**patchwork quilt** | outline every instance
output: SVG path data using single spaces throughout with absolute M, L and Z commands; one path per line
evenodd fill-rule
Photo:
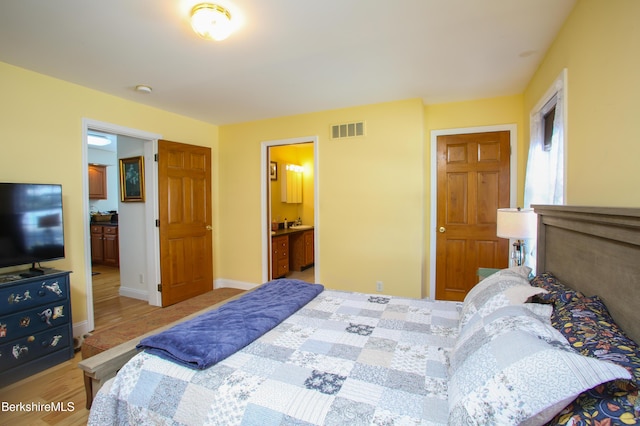
M 213 366 L 203 370 L 194 370 L 145 352 L 136 355 L 100 391 L 94 401 L 89 420 L 90 425 L 189 424 L 193 425 L 372 424 L 446 425 L 448 419 L 447 382 L 448 354 L 455 344 L 461 307 L 460 303 L 435 301 L 325 290 L 294 314 L 252 343 Z

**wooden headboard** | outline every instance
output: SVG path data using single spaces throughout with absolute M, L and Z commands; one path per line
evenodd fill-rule
M 601 297 L 615 320 L 632 339 L 640 343 L 640 208 L 619 208 L 585 207 L 533 205 L 538 218 L 537 272 L 551 272 L 562 282 L 588 296 L 597 295 Z

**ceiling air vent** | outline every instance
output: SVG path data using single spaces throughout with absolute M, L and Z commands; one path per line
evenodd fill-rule
M 331 138 L 334 139 L 356 137 L 360 136 L 364 136 L 364 122 L 359 122 L 331 125 Z

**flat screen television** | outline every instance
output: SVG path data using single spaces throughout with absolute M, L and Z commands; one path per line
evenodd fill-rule
M 57 184 L 0 183 L 0 267 L 5 267 L 31 264 L 30 272 L 34 275 L 44 273 L 39 267 L 39 262 L 64 258 L 65 254 L 62 197 L 62 186 Z

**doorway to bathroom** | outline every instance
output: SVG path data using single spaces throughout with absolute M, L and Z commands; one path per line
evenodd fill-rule
M 294 278 L 313 283 L 318 281 L 319 274 L 318 253 L 318 213 L 317 181 L 318 177 L 317 158 L 317 137 L 303 137 L 262 143 L 263 184 L 262 205 L 263 229 L 263 281 L 278 278 Z

